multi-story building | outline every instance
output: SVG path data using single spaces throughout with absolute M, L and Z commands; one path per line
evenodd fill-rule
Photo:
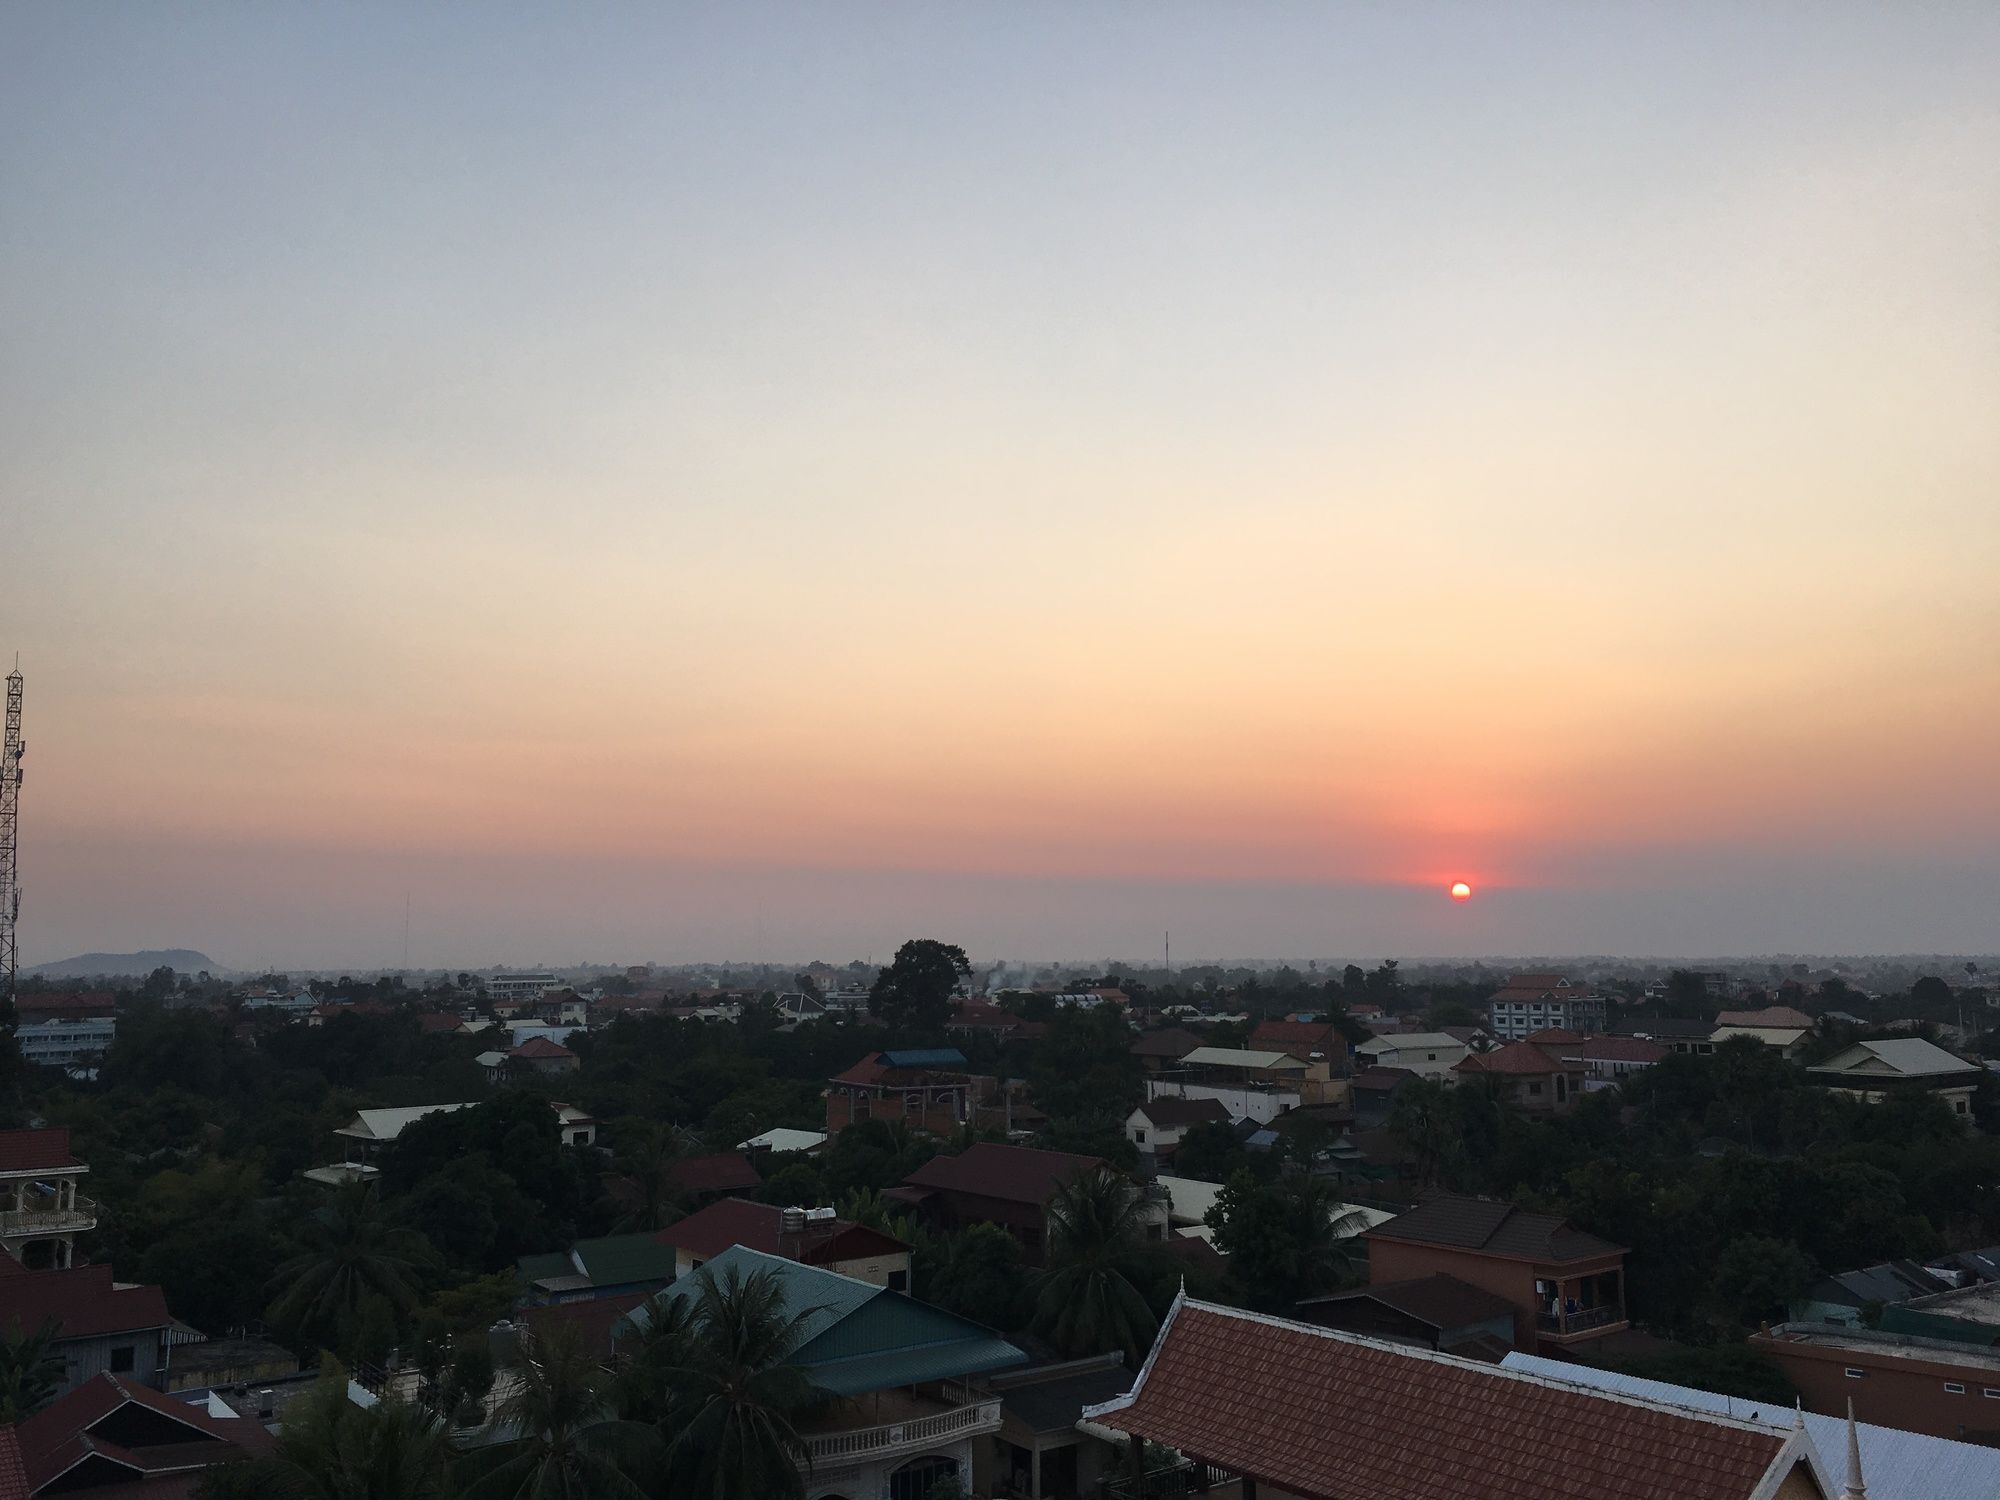
M 1503 1202 L 1441 1194 L 1365 1232 L 1368 1249 L 1370 1284 L 1404 1282 L 1441 1273 L 1504 1298 L 1515 1308 L 1514 1346 L 1524 1351 L 1553 1353 L 1569 1345 L 1605 1337 L 1628 1327 L 1624 1301 L 1625 1248 L 1573 1228 L 1557 1216 L 1529 1212 Z
M 923 1497 L 942 1479 L 954 1479 L 963 1493 L 973 1493 L 975 1445 L 1002 1428 L 1001 1400 L 967 1386 L 967 1378 L 1025 1364 L 1026 1354 L 986 1328 L 890 1288 L 736 1245 L 662 1292 L 661 1300 L 700 1295 L 706 1281 L 768 1273 L 778 1284 L 787 1320 L 797 1318 L 797 1338 L 787 1359 L 834 1399 L 799 1421 L 806 1500 L 861 1496 Z M 642 1329 L 651 1315 L 650 1303 L 627 1315 L 626 1324 Z
M 495 1003 L 503 1002 L 534 1001 L 547 991 L 563 987 L 563 982 L 552 973 L 540 972 L 503 973 L 487 977 L 483 983 L 488 998 Z
M 50 1019 L 32 1022 L 24 1020 L 17 1028 L 16 1038 L 22 1059 L 27 1062 L 68 1070 L 93 1069 L 115 1039 L 116 1019 L 107 1016 L 102 1018 Z
M 1496 1037 L 1515 1040 L 1549 1028 L 1568 1029 L 1585 1035 L 1605 1030 L 1606 1000 L 1586 985 L 1576 984 L 1563 975 L 1552 973 L 1517 974 L 1489 999 L 1488 1025 Z
M 1201 1046 L 1184 1055 L 1175 1067 L 1146 1078 L 1148 1101 L 1167 1097 L 1208 1098 L 1219 1100 L 1232 1118 L 1248 1118 L 1264 1125 L 1287 1111 L 1306 1105 L 1346 1103 L 1348 1096 L 1346 1080 L 1332 1078 L 1329 1060 L 1308 1061 L 1286 1052 Z
M 63 1269 L 75 1263 L 75 1237 L 96 1227 L 96 1204 L 79 1192 L 82 1177 L 90 1168 L 71 1154 L 69 1130 L 60 1127 L 0 1132 L 0 1249 L 28 1269 Z
M 50 1323 L 55 1329 L 51 1352 L 64 1364 L 59 1394 L 101 1374 L 117 1375 L 157 1389 L 163 1382 L 169 1358 L 169 1332 L 174 1323 L 159 1287 L 116 1283 L 111 1265 L 88 1265 L 71 1268 L 0 1275 L 0 1334 L 14 1339 Z
M 1750 1336 L 1749 1347 L 1775 1364 L 1799 1393 L 1805 1410 L 1828 1415 L 1841 1415 L 1851 1400 L 1855 1417 L 1873 1424 L 1953 1439 L 1975 1438 L 1994 1431 L 1994 1411 L 2000 1408 L 2000 1351 L 1972 1343 L 1899 1334 L 1854 1327 L 1785 1323 Z
M 1453 1066 L 1453 1075 L 1461 1082 L 1474 1079 L 1488 1079 L 1513 1103 L 1530 1114 L 1566 1114 L 1585 1091 L 1590 1068 L 1575 1052 L 1584 1040 L 1571 1031 L 1547 1031 L 1525 1040 L 1511 1041 L 1489 1052 L 1469 1054 Z
M 872 1053 L 830 1080 L 826 1094 L 826 1129 L 830 1135 L 863 1120 L 902 1121 L 912 1128 L 946 1136 L 971 1121 L 985 1089 L 993 1082 L 971 1074 L 965 1056 L 954 1048 L 884 1050 Z

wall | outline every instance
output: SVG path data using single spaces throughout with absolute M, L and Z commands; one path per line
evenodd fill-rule
M 906 1251 L 825 1263 L 825 1269 L 879 1286 L 890 1286 L 890 1272 L 903 1273 L 903 1290 L 909 1290 L 910 1256 Z
M 1805 1409 L 1823 1415 L 1844 1416 L 1848 1399 L 1852 1399 L 1858 1421 L 1958 1440 L 1966 1434 L 2000 1428 L 2000 1363 L 1989 1371 L 1922 1358 L 1898 1357 L 1885 1350 L 1839 1349 L 1753 1336 L 1749 1344 L 1775 1362 L 1800 1393 Z M 1868 1371 L 1863 1378 L 1848 1378 L 1843 1371 L 1850 1366 Z M 1964 1394 L 1946 1392 L 1946 1381 L 1964 1385 Z
M 54 1347 L 65 1363 L 67 1373 L 60 1390 L 64 1393 L 100 1373 L 119 1373 L 141 1384 L 157 1387 L 160 1383 L 161 1335 L 156 1329 L 87 1339 L 59 1340 Z M 134 1364 L 129 1371 L 111 1372 L 111 1357 L 113 1349 L 131 1345 L 134 1350 Z
M 1212 1098 L 1220 1101 L 1233 1118 L 1248 1117 L 1260 1123 L 1268 1123 L 1287 1110 L 1295 1107 L 1302 1101 L 1299 1092 L 1267 1092 L 1248 1088 L 1201 1084 L 1183 1084 L 1174 1080 L 1149 1079 L 1148 1098 L 1171 1096 L 1191 1098 Z
M 1534 1298 L 1535 1269 L 1531 1263 L 1474 1255 L 1444 1247 L 1419 1245 L 1369 1238 L 1369 1283 L 1378 1284 L 1407 1280 L 1442 1273 L 1501 1296 L 1516 1306 L 1514 1345 L 1524 1352 L 1537 1350 L 1536 1308 Z

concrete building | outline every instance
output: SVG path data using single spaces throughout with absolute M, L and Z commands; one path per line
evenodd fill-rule
M 115 1039 L 116 1027 L 115 1018 L 53 1019 L 21 1023 L 17 1029 L 16 1038 L 22 1059 L 26 1062 L 73 1071 L 88 1070 L 93 1074 L 98 1063 Z
M 1520 1039 L 1552 1027 L 1588 1035 L 1605 1029 L 1606 1001 L 1589 986 L 1578 984 L 1557 973 L 1516 974 L 1488 1000 L 1488 1025 L 1497 1039 Z
M 1970 1123 L 1972 1097 L 1983 1073 L 1980 1067 L 1918 1037 L 1859 1042 L 1807 1071 L 1817 1081 L 1863 1103 L 1878 1103 L 1900 1092 L 1924 1092 L 1939 1098 L 1959 1119 Z
M 1148 1101 L 1169 1097 L 1216 1099 L 1234 1119 L 1250 1119 L 1265 1125 L 1284 1112 L 1308 1104 L 1341 1104 L 1348 1101 L 1346 1080 L 1333 1078 L 1327 1061 L 1311 1062 L 1285 1052 L 1201 1046 L 1184 1055 L 1174 1068 L 1146 1078 Z
M 501 972 L 484 979 L 484 989 L 489 999 L 496 1004 L 538 1000 L 545 993 L 565 986 L 552 972 Z
M 1477 1078 L 1491 1080 L 1508 1099 L 1530 1114 L 1562 1114 L 1571 1110 L 1584 1093 L 1589 1074 L 1584 1062 L 1563 1055 L 1583 1039 L 1570 1032 L 1540 1032 L 1530 1039 L 1511 1041 L 1488 1053 L 1467 1055 L 1453 1067 L 1453 1076 L 1462 1082 Z
M 89 1167 L 71 1154 L 68 1128 L 54 1127 L 29 1130 L 0 1131 L 0 1247 L 13 1261 L 32 1270 L 69 1268 L 75 1262 L 75 1238 L 96 1228 L 97 1204 L 80 1193 L 80 1184 Z
M 1357 1045 L 1355 1052 L 1361 1066 L 1399 1069 L 1426 1078 L 1450 1082 L 1453 1066 L 1472 1054 L 1470 1047 L 1457 1038 L 1441 1032 L 1415 1032 L 1374 1037 Z
M 0 1274 L 0 1335 L 13 1339 L 34 1331 L 47 1321 L 56 1325 L 53 1351 L 64 1367 L 58 1394 L 69 1391 L 98 1375 L 111 1374 L 155 1389 L 163 1383 L 169 1357 L 169 1331 L 174 1323 L 159 1287 L 117 1283 L 110 1265 L 88 1265 L 68 1269 Z
M 1787 1323 L 1750 1337 L 1748 1346 L 1776 1364 L 1799 1393 L 1806 1410 L 1824 1415 L 1841 1415 L 1850 1401 L 1858 1419 L 1876 1425 L 1959 1440 L 1990 1434 L 2000 1427 L 2000 1351 L 1968 1343 L 1881 1332 L 1876 1330 Z
M 688 1276 L 735 1245 L 823 1269 L 897 1291 L 910 1290 L 911 1247 L 885 1232 L 838 1218 L 832 1208 L 789 1208 L 732 1198 L 719 1200 L 656 1233 L 653 1239 L 674 1253 L 676 1276 Z

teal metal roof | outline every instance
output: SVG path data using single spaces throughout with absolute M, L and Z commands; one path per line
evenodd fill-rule
M 779 1279 L 786 1316 L 801 1318 L 794 1358 L 818 1382 L 840 1395 L 853 1395 L 931 1380 L 955 1378 L 1025 1363 L 1028 1356 L 989 1329 L 900 1293 L 833 1272 L 735 1245 L 658 1295 L 662 1298 L 695 1295 L 702 1277 L 747 1276 L 768 1270 Z M 644 1305 L 628 1316 L 632 1326 L 645 1327 L 650 1309 Z
M 658 1243 L 651 1234 L 637 1233 L 578 1241 L 573 1248 L 595 1286 L 604 1287 L 670 1282 L 675 1277 L 676 1255 L 674 1250 Z
M 956 1048 L 893 1049 L 881 1053 L 882 1061 L 889 1066 L 901 1068 L 949 1067 L 963 1068 L 968 1065 L 963 1053 Z
M 520 1257 L 517 1263 L 521 1279 L 530 1284 L 538 1280 L 554 1277 L 569 1276 L 577 1274 L 568 1254 L 563 1251 Z

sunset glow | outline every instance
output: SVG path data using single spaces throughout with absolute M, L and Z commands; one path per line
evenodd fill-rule
M 1528 5 L 1455 33 L 1424 7 L 1067 9 L 372 10 L 364 33 L 343 8 L 22 8 L 0 111 L 0 160 L 19 204 L 0 301 L 13 355 L 0 370 L 7 564 L 0 642 L 30 673 L 22 956 L 191 943 L 236 961 L 394 956 L 408 900 L 419 961 L 879 952 L 916 929 L 1010 953 L 1179 954 L 1781 951 L 1889 940 L 1921 950 L 1988 943 L 2000 852 L 2000 282 L 1990 264 L 2000 220 L 2000 22 L 1974 8 L 1845 7 L 1793 30 L 1768 9 L 1647 13 Z M 1774 892 L 1770 924 L 1747 923 L 1741 892 Z

